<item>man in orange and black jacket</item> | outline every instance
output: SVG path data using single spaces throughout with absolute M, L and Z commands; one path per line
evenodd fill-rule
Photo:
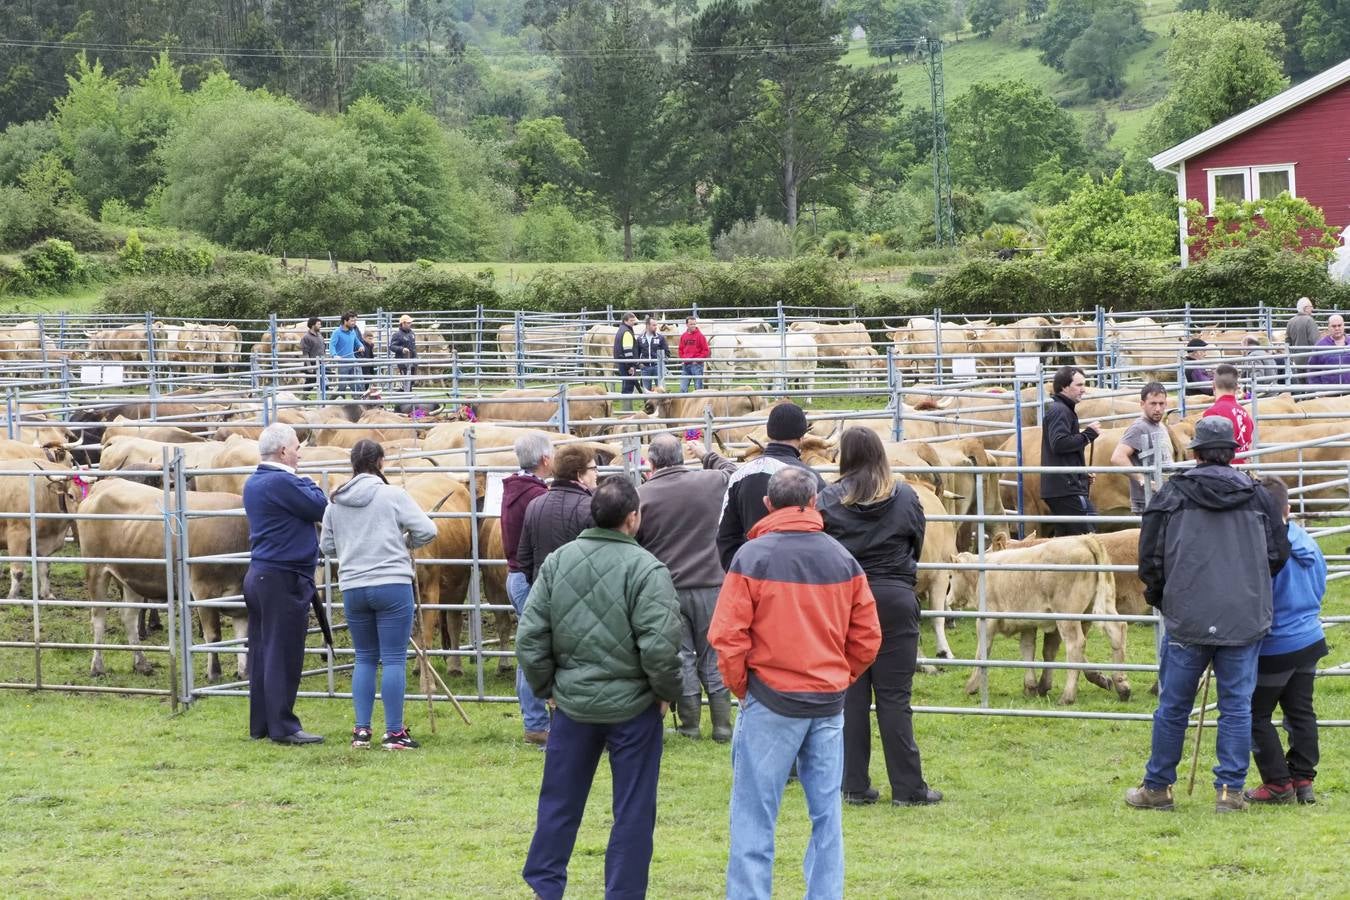
M 876 607 L 863 571 L 846 549 L 823 531 L 823 521 L 816 509 L 816 475 L 809 470 L 789 465 L 771 475 L 764 504 L 770 512 L 749 531 L 750 540 L 737 550 L 725 577 L 708 633 L 725 683 L 742 702 L 732 741 L 731 841 L 727 895 L 742 898 L 771 897 L 775 828 L 779 804 L 792 765 L 795 759 L 813 825 L 807 856 L 807 896 L 843 896 L 843 859 L 841 788 L 843 760 L 842 724 L 845 691 L 873 661 L 882 642 Z

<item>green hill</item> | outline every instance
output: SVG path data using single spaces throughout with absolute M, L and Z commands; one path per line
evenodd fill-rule
M 1169 23 L 1178 13 L 1177 0 L 1154 0 L 1145 4 L 1144 22 L 1153 39 L 1130 57 L 1126 72 L 1126 89 L 1121 96 L 1103 102 L 1087 98 L 1080 84 L 1038 61 L 1039 51 L 1031 45 L 1036 25 L 1017 25 L 1008 34 L 998 33 L 989 38 L 981 38 L 968 31 L 944 40 L 944 87 L 948 104 L 976 82 L 1020 78 L 1040 87 L 1086 122 L 1093 115 L 1098 103 L 1104 103 L 1108 117 L 1117 127 L 1111 143 L 1122 149 L 1136 139 L 1152 108 L 1167 93 L 1163 60 L 1170 41 Z M 897 58 L 893 66 L 883 57 L 869 56 L 865 41 L 854 41 L 844 60 L 853 65 L 887 67 L 895 73 L 906 107 L 928 107 L 930 90 L 926 68 L 917 60 Z

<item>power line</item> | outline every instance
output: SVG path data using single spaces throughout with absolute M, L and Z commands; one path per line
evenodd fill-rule
M 253 48 L 186 46 L 2 39 L 0 47 L 41 50 L 96 51 L 122 53 L 155 53 L 166 51 L 172 56 L 261 58 L 290 60 L 301 59 L 332 59 L 336 52 L 327 48 Z M 686 55 L 696 57 L 782 55 L 830 52 L 841 46 L 833 41 L 806 44 L 770 44 L 690 47 L 683 50 Z M 542 55 L 563 58 L 614 58 L 642 56 L 652 52 L 652 47 L 638 48 L 592 48 L 573 50 L 475 50 L 486 58 L 515 58 Z M 436 52 L 414 47 L 381 49 L 341 50 L 342 58 L 360 61 L 402 61 L 433 58 L 448 55 L 448 51 Z M 882 50 L 920 49 L 927 43 L 924 38 L 891 39 L 869 42 L 870 48 Z M 854 49 L 854 42 L 849 42 L 848 49 Z

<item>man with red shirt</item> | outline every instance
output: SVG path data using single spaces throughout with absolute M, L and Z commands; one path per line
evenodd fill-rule
M 678 354 L 682 362 L 682 373 L 680 383 L 680 392 L 687 392 L 692 379 L 696 390 L 703 390 L 704 361 L 710 357 L 710 348 L 706 336 L 699 330 L 697 317 L 690 315 L 686 320 L 686 331 L 681 335 L 678 346 Z
M 1214 369 L 1213 388 L 1216 399 L 1212 406 L 1205 410 L 1202 416 L 1218 416 L 1228 419 L 1233 425 L 1238 454 L 1245 453 L 1251 449 L 1255 429 L 1252 417 L 1238 402 L 1239 380 L 1238 370 L 1230 364 L 1221 364 Z

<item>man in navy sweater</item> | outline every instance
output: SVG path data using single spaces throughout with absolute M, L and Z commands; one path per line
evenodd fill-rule
M 305 732 L 293 708 L 299 685 L 311 604 L 316 596 L 314 575 L 318 560 L 318 541 L 315 525 L 321 522 L 328 501 L 319 486 L 295 473 L 299 460 L 299 442 L 294 428 L 281 422 L 266 426 L 259 438 L 260 464 L 243 488 L 243 502 L 250 529 L 251 562 L 242 587 L 249 618 L 250 734 L 255 740 L 267 737 L 281 744 L 321 743 L 323 737 Z

